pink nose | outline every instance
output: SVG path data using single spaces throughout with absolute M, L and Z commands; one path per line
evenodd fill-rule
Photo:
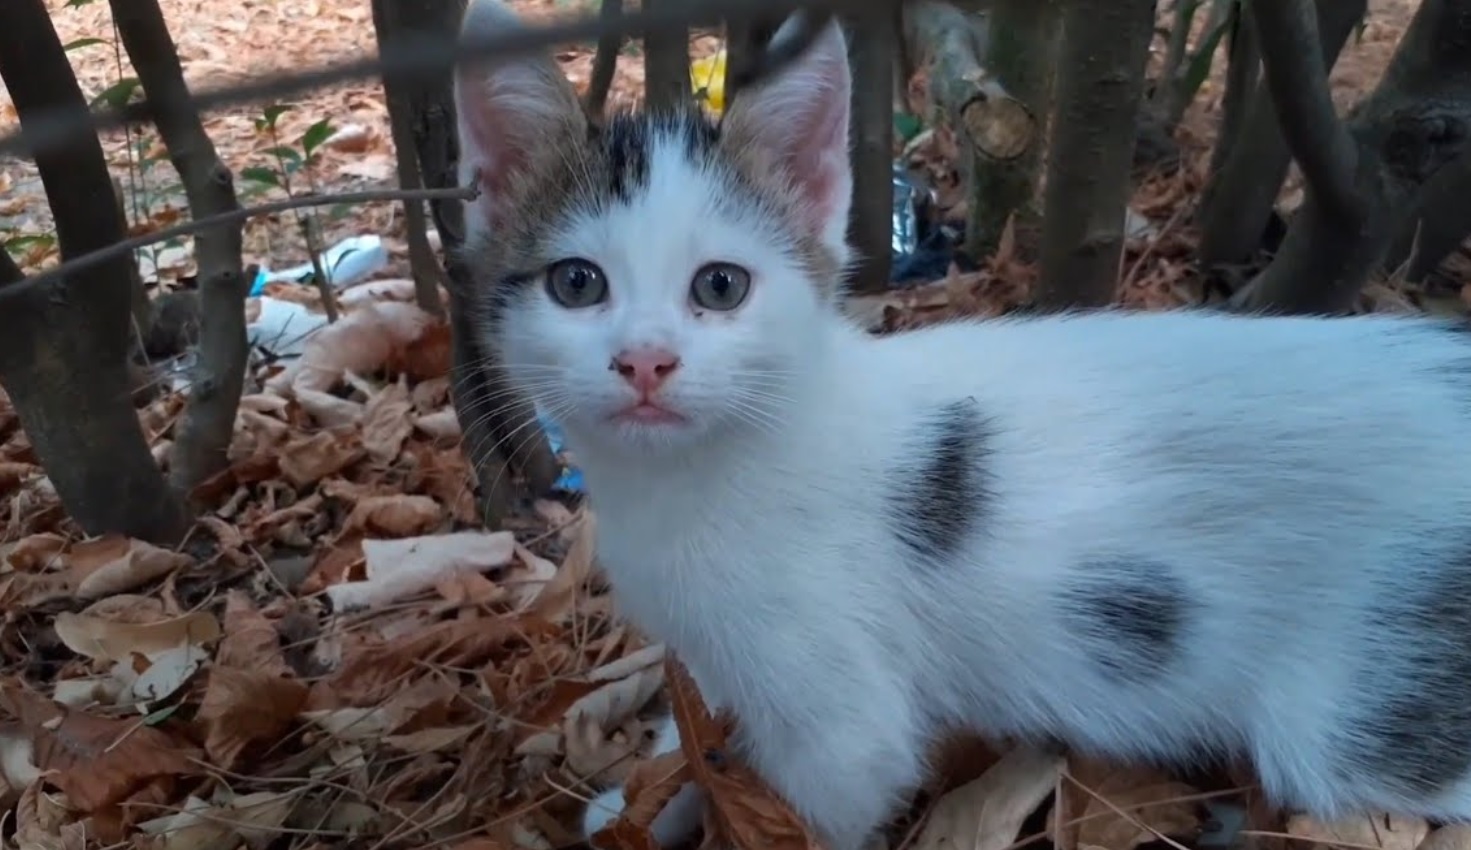
M 614 357 L 609 368 L 614 369 L 636 390 L 642 395 L 648 395 L 656 391 L 662 384 L 678 367 L 680 362 L 678 356 L 666 349 L 652 348 L 642 348 L 622 352 Z

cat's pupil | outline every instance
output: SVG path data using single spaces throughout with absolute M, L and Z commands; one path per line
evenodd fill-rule
M 586 288 L 590 274 L 588 270 L 584 267 L 574 267 L 570 272 L 567 284 L 575 291 L 580 292 Z
M 718 297 L 725 297 L 733 285 L 729 274 L 722 270 L 711 272 L 709 283 L 712 291 Z

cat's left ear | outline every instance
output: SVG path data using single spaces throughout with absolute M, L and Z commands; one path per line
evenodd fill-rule
M 496 61 L 468 62 L 456 68 L 454 82 L 458 131 L 460 184 L 467 186 L 477 179 L 481 194 L 467 209 L 467 229 L 499 229 L 513 212 L 508 205 L 510 189 L 535 160 L 580 142 L 587 133 L 587 120 L 574 89 L 551 56 L 539 55 Z M 523 31 L 529 27 L 499 0 L 471 0 L 463 18 L 460 37 L 472 39 Z
M 799 57 L 776 74 L 738 93 L 723 120 L 723 132 L 737 151 L 749 144 L 762 152 L 772 163 L 786 172 L 803 202 L 805 224 L 836 250 L 845 244 L 852 190 L 849 139 L 851 84 L 847 43 L 836 17 L 829 19 L 810 46 Z M 778 29 L 773 44 L 792 37 L 799 23 L 795 14 Z

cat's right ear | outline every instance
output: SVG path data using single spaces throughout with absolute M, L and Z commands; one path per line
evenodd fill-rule
M 456 68 L 454 82 L 459 148 L 459 181 L 462 186 L 478 184 L 481 195 L 468 206 L 467 213 L 479 220 L 467 220 L 467 228 L 499 230 L 512 212 L 508 207 L 509 189 L 535 159 L 577 143 L 587 132 L 586 118 L 573 87 L 549 55 L 535 55 L 496 61 L 468 61 Z M 471 0 L 462 21 L 461 39 L 477 39 L 527 30 L 527 25 L 500 0 Z

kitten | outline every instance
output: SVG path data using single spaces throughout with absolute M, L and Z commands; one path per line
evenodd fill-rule
M 516 385 L 562 423 L 599 517 L 598 555 L 624 613 L 683 659 L 710 705 L 735 711 L 741 756 L 796 808 L 831 850 L 857 850 L 924 778 L 928 745 L 955 725 L 1024 740 L 1056 739 L 1095 757 L 1180 761 L 1201 753 L 1249 756 L 1272 800 L 1325 817 L 1374 808 L 1451 820 L 1471 817 L 1471 341 L 1449 322 L 1396 317 L 1254 318 L 1206 312 L 1097 312 L 960 322 L 878 338 L 863 332 L 839 310 L 852 182 L 847 158 L 850 82 L 843 34 L 831 25 L 794 66 L 737 96 L 718 128 L 695 114 L 620 115 L 594 128 L 549 57 L 461 68 L 456 81 L 464 175 L 484 191 L 466 210 L 480 328 Z M 464 25 L 476 34 L 521 26 L 497 1 L 475 0 Z

